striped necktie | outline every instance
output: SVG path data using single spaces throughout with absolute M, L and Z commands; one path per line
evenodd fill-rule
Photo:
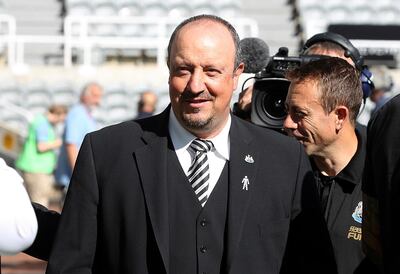
M 193 189 L 203 208 L 208 198 L 207 194 L 208 186 L 208 181 L 210 176 L 208 159 L 207 152 L 213 150 L 214 146 L 212 142 L 207 140 L 196 139 L 190 144 L 190 148 L 194 151 L 195 155 L 194 160 L 188 171 L 187 175 Z

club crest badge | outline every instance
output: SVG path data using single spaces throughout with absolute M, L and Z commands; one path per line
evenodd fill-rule
M 361 224 L 362 222 L 362 201 L 360 201 L 354 211 L 352 215 L 353 219 L 357 222 Z
M 245 159 L 246 162 L 251 164 L 254 163 L 254 160 L 252 156 L 251 155 L 247 155 L 246 154 Z

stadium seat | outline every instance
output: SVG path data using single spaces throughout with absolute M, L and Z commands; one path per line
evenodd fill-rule
M 325 9 L 319 5 L 314 5 L 316 6 L 308 6 L 307 9 L 303 10 L 302 13 L 303 17 L 307 18 L 308 19 L 316 20 L 318 19 L 325 18 Z
M 28 86 L 24 88 L 23 93 L 23 107 L 28 110 L 35 114 L 39 113 L 43 113 L 48 107 L 51 103 L 51 94 L 48 90 L 44 83 L 40 82 L 33 82 L 28 84 Z
M 168 16 L 174 18 L 185 18 L 190 16 L 192 11 L 191 7 L 187 1 L 183 0 L 166 0 L 165 2 L 167 10 L 168 10 Z
M 124 17 L 128 18 L 134 16 L 141 16 L 142 14 L 142 9 L 141 2 L 138 0 L 117 0 L 116 3 L 118 11 L 118 16 Z M 135 24 L 120 24 L 118 27 L 118 35 L 130 37 L 135 36 L 141 36 L 141 35 L 143 31 L 143 25 Z M 141 50 L 137 51 L 135 55 L 139 55 Z
M 91 4 L 93 12 L 93 15 L 102 17 L 115 16 L 117 15 L 117 7 L 112 1 L 108 0 L 92 0 Z M 113 36 L 117 34 L 117 27 L 115 24 L 111 23 L 101 23 L 93 25 L 92 24 L 91 33 L 91 34 L 99 36 Z
M 222 17 L 223 18 L 228 18 L 226 19 L 233 18 L 240 16 L 241 4 L 242 3 L 238 0 L 219 0 L 216 5 L 216 8 L 218 12 L 218 15 Z
M 328 19 L 326 15 L 325 10 L 319 5 L 314 5 L 316 6 L 311 6 L 304 10 L 302 10 L 300 18 L 301 21 L 303 26 L 305 39 L 309 38 L 313 35 L 317 33 L 326 31 L 326 28 L 328 24 Z
M 92 14 L 92 10 L 91 3 L 89 0 L 66 0 L 66 9 L 67 15 L 74 16 L 85 16 L 90 15 Z
M 117 0 L 116 2 L 115 0 L 118 10 L 118 15 L 123 16 L 137 16 L 141 15 L 142 9 L 141 2 L 138 0 Z
M 107 115 L 106 124 L 110 125 L 113 124 L 119 123 L 133 118 L 133 112 L 131 108 L 120 106 L 119 107 L 115 107 L 107 108 Z
M 342 0 L 338 0 L 339 4 L 338 2 L 337 5 L 343 5 L 348 7 L 350 11 L 352 11 L 360 7 L 366 6 L 370 5 L 368 4 L 368 0 L 354 0 L 350 1 Z
M 13 81 L 8 80 L 3 82 L 2 83 L 0 87 L 0 101 L 9 102 L 15 105 L 21 105 L 22 101 L 22 97 L 21 94 L 22 92 L 16 83 L 11 82 Z
M 330 24 L 347 23 L 349 22 L 351 15 L 351 10 L 344 6 L 340 5 L 336 6 L 332 6 L 327 13 L 328 20 Z
M 396 1 L 388 0 L 381 0 L 377 1 L 372 1 L 374 2 L 369 1 L 367 2 L 368 4 L 371 8 L 379 11 L 381 9 L 385 7 L 388 7 L 393 6 L 393 2 L 397 2 Z
M 67 0 L 66 3 L 66 14 L 67 16 L 80 17 L 92 15 L 92 9 L 91 4 L 89 0 Z M 80 25 L 76 24 L 74 24 L 71 31 L 73 35 L 79 35 L 81 30 Z
M 312 7 L 316 6 L 320 7 L 320 5 L 322 5 L 319 0 L 297 0 L 297 5 L 299 9 L 303 12 L 310 7 Z
M 191 6 L 192 4 L 192 7 L 194 15 L 203 14 L 215 14 L 217 13 L 216 8 L 217 7 L 210 2 L 212 1 L 204 0 L 193 0 Z
M 104 107 L 108 109 L 119 107 L 130 107 L 130 100 L 125 89 L 121 86 L 117 85 L 118 86 L 113 86 L 105 87 L 104 90 L 105 90 L 102 101 L 102 107 Z
M 68 108 L 79 100 L 79 96 L 75 91 L 73 88 L 71 83 L 65 82 L 63 83 L 56 83 L 49 86 L 50 91 L 51 95 L 51 99 L 52 103 L 66 105 Z
M 349 19 L 350 19 L 352 23 L 359 24 L 374 23 L 373 20 L 377 15 L 374 10 L 374 9 L 369 6 L 371 5 L 364 5 L 362 6 L 354 7 L 352 10 L 351 15 Z
M 165 5 L 161 2 L 157 0 L 148 0 L 143 6 L 143 16 L 156 17 L 154 18 L 167 16 L 167 9 Z M 155 21 L 155 24 L 148 25 L 144 26 L 143 32 L 144 36 L 155 37 L 157 36 L 158 32 L 158 26 Z
M 142 36 L 143 29 L 143 25 L 135 24 L 120 24 L 118 27 L 117 31 L 118 35 L 129 37 L 135 36 L 137 37 Z
M 106 110 L 102 108 L 96 108 L 92 113 L 92 115 L 96 121 L 98 125 L 99 128 L 103 128 L 103 127 L 108 125 L 107 122 L 107 118 L 108 114 Z
M 164 3 L 160 1 L 156 0 L 149 0 L 143 3 L 143 11 L 144 15 L 153 16 L 166 16 L 167 14 L 167 9 Z
M 377 23 L 382 24 L 399 24 L 400 22 L 400 11 L 398 7 L 392 5 L 390 6 L 382 6 L 378 9 L 376 13 L 377 15 L 375 19 Z

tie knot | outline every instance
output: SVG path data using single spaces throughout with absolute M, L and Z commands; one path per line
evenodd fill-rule
M 191 144 L 190 145 L 191 149 L 192 149 L 196 152 L 201 152 L 205 153 L 212 150 L 214 147 L 213 143 L 212 142 L 208 140 L 204 140 L 200 139 L 196 138 L 198 139 L 193 140 Z

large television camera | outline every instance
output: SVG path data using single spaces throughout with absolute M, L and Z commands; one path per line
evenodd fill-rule
M 271 57 L 266 67 L 255 75 L 255 81 L 253 87 L 251 114 L 251 120 L 254 124 L 278 130 L 282 129 L 284 120 L 286 116 L 285 106 L 285 102 L 290 82 L 285 77 L 285 71 L 299 67 L 301 64 L 326 57 L 327 56 L 315 55 L 302 56 L 296 57 L 288 56 L 288 49 L 285 47 L 280 47 L 277 54 Z

